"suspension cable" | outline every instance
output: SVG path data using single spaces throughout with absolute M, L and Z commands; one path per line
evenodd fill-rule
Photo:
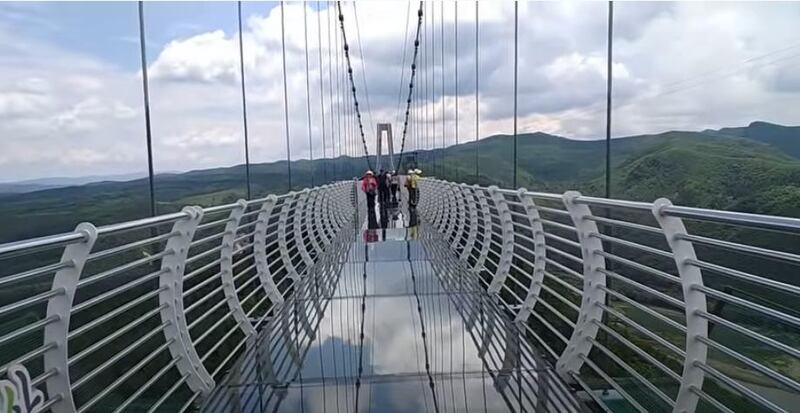
M 402 42 L 403 43 L 402 47 L 401 66 L 400 64 L 401 72 L 400 83 L 398 89 L 396 109 L 397 115 L 395 118 L 398 123 L 403 117 L 401 111 L 403 86 L 405 82 L 405 72 L 406 58 L 409 33 L 410 20 L 411 2 L 407 2 L 407 8 L 405 30 Z
M 336 130 L 334 116 L 333 91 L 333 73 L 332 68 L 333 62 L 332 58 L 331 27 L 331 18 L 330 7 L 327 7 L 326 11 L 327 29 L 326 33 L 328 42 L 328 75 L 329 83 L 328 81 L 329 91 L 329 109 L 331 133 L 330 141 L 331 143 L 330 169 L 332 169 L 331 175 L 334 180 L 336 176 L 335 169 L 335 154 Z
M 251 199 L 251 181 L 250 170 L 249 147 L 248 131 L 247 108 L 246 98 L 245 75 L 245 71 L 243 53 L 243 43 L 242 22 L 241 1 L 237 1 L 237 6 L 239 37 L 239 50 L 240 64 L 241 86 L 242 109 L 243 121 L 243 131 L 245 155 L 246 189 L 247 200 Z
M 151 125 L 150 109 L 149 88 L 147 68 L 145 29 L 144 10 L 143 1 L 139 1 L 138 8 L 141 59 L 143 100 L 145 123 L 147 151 L 148 157 L 148 173 L 149 193 L 150 215 L 155 217 L 156 213 L 156 208 L 154 188 L 154 173 Z
M 359 412 L 359 398 L 361 385 L 361 381 L 363 374 L 363 360 L 364 340 L 365 336 L 364 332 L 367 295 L 367 262 L 364 261 L 363 273 L 362 280 L 363 278 L 361 301 L 361 316 L 359 342 L 358 365 L 358 375 L 355 383 L 356 391 L 354 412 Z
M 475 136 L 475 184 L 479 184 L 479 150 L 478 146 L 479 134 L 479 2 L 476 0 L 475 3 L 475 129 L 476 127 Z
M 318 35 L 318 64 L 319 68 L 320 106 L 321 112 L 320 112 L 322 131 L 322 141 L 323 151 L 321 159 L 322 163 L 324 182 L 328 182 L 329 179 L 327 169 L 325 168 L 327 155 L 326 146 L 326 133 L 325 114 L 324 91 L 324 85 L 322 72 L 323 70 L 322 53 L 321 24 L 321 15 L 320 2 L 317 0 L 317 13 Z
M 284 100 L 285 130 L 286 142 L 287 164 L 288 191 L 292 190 L 291 158 L 290 143 L 290 138 L 289 117 L 288 113 L 289 109 L 288 102 L 288 90 L 287 81 L 286 60 L 285 37 L 285 30 L 284 3 L 282 0 L 280 4 L 281 18 L 281 35 L 283 78 Z
M 370 159 L 359 106 L 357 94 L 357 90 L 355 85 L 349 51 L 349 45 L 347 41 L 346 33 L 344 25 L 344 17 L 341 6 L 341 2 L 337 1 L 336 3 L 339 14 L 339 20 L 345 58 L 348 76 L 352 92 L 353 99 L 353 103 L 356 113 L 359 131 L 368 168 L 371 170 L 372 166 Z
M 355 0 L 353 3 L 353 10 L 356 29 L 357 41 L 362 69 L 362 79 L 363 81 L 367 107 L 367 116 L 369 120 L 369 124 L 374 127 L 375 125 L 372 116 L 369 91 L 368 90 L 368 83 L 366 77 L 367 72 L 365 66 L 366 56 L 364 52 L 364 47 L 361 40 L 359 20 Z
M 611 195 L 611 127 L 612 105 L 612 92 L 613 66 L 612 62 L 613 56 L 613 1 L 609 1 L 608 4 L 607 61 L 606 116 L 606 137 L 605 170 L 605 197 L 610 199 Z
M 314 173 L 314 165 L 313 148 L 312 137 L 311 114 L 310 82 L 309 67 L 308 38 L 307 7 L 303 3 L 304 29 L 305 64 L 307 106 L 308 141 L 309 147 L 309 155 L 311 174 L 311 186 L 315 186 Z
M 334 71 L 336 82 L 336 125 L 337 135 L 335 143 L 335 149 L 334 153 L 337 160 L 334 164 L 334 175 L 338 177 L 341 170 L 341 162 L 342 164 L 341 151 L 342 147 L 341 144 L 343 132 L 342 119 L 342 109 L 343 105 L 341 80 L 340 75 L 340 71 L 341 61 L 340 56 L 339 37 L 335 35 L 336 29 L 336 17 L 334 14 L 332 17 L 333 30 L 332 35 L 334 35 L 335 65 Z M 338 162 L 338 173 L 336 166 Z
M 518 173 L 517 169 L 518 133 L 517 127 L 518 119 L 518 3 L 516 0 L 514 3 L 514 61 L 513 84 L 514 91 L 513 106 L 513 170 L 513 188 L 517 188 L 517 177 Z
M 444 168 L 446 141 L 445 123 L 446 125 L 445 102 L 446 97 L 445 92 L 445 70 L 444 61 L 445 47 L 444 45 L 445 41 L 444 34 L 445 36 L 444 23 L 444 2 L 440 2 L 440 45 L 441 87 L 441 128 L 442 136 L 441 143 L 442 143 L 440 155 L 440 174 L 443 179 L 444 177 Z
M 459 102 L 458 83 L 459 79 L 458 72 L 458 60 L 459 62 L 458 53 L 458 2 L 454 2 L 454 40 L 455 72 L 455 145 L 459 145 L 459 113 L 458 106 Z M 458 182 L 458 168 L 456 168 L 456 175 L 454 179 Z
M 351 95 L 347 93 L 344 93 L 343 98 L 344 99 L 343 106 L 343 155 L 347 157 L 350 153 L 351 140 L 354 135 L 354 131 L 352 128 L 352 119 L 351 117 L 353 113 L 352 108 L 353 103 Z M 344 66 L 344 61 L 342 61 L 340 66 L 341 70 L 340 79 L 343 85 L 347 85 L 346 72 Z M 345 164 L 346 162 L 346 158 L 343 159 Z
M 431 116 L 431 133 L 432 153 L 433 163 L 432 174 L 436 174 L 438 164 L 437 160 L 436 143 L 436 118 L 435 114 L 436 104 L 436 75 L 435 71 L 436 61 L 436 50 L 435 45 L 436 41 L 435 18 L 435 4 L 431 3 L 430 23 L 431 39 L 431 62 L 430 66 L 431 90 L 431 102 L 430 106 Z
M 423 12 L 422 8 L 423 2 L 419 1 L 418 20 L 414 44 L 414 52 L 411 67 L 411 74 L 409 84 L 409 90 L 406 105 L 405 118 L 403 126 L 403 129 L 400 154 L 398 160 L 398 166 L 402 167 L 402 161 L 405 148 L 405 143 L 408 130 L 409 117 L 412 99 L 414 96 L 414 82 L 416 75 L 416 64 L 418 55 L 419 47 L 420 28 L 421 28 Z
M 431 164 L 430 140 L 430 134 L 429 130 L 430 122 L 430 117 L 428 101 L 429 97 L 429 64 L 428 59 L 429 49 L 428 38 L 429 38 L 428 17 L 426 14 L 423 28 L 423 98 L 421 102 L 422 104 L 423 118 L 423 133 L 426 163 L 426 169 L 430 162 Z

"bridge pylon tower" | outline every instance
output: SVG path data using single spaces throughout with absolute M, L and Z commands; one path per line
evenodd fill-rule
M 393 141 L 391 123 L 377 123 L 377 132 L 376 155 L 375 169 L 379 170 L 383 168 L 392 171 L 396 170 L 394 160 Z M 386 137 L 388 153 L 388 165 L 383 165 L 383 132 L 386 132 Z

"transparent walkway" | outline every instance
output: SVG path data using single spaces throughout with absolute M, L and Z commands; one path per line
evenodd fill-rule
M 476 276 L 461 265 L 440 240 L 417 236 L 417 229 L 390 228 L 381 230 L 359 230 L 350 245 L 341 245 L 318 264 L 258 336 L 204 404 L 202 412 L 324 412 L 555 411 L 561 412 L 582 410 L 567 387 L 545 366 L 517 328 L 477 283 Z M 403 224 L 401 213 L 397 222 Z

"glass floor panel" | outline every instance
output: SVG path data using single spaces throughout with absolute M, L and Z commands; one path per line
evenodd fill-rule
M 240 358 L 203 403 L 202 412 L 374 411 L 379 412 L 465 411 L 579 411 L 579 405 L 541 359 L 517 326 L 495 300 L 478 287 L 475 275 L 453 256 L 439 256 L 435 262 L 419 258 L 447 247 L 428 239 L 404 241 L 393 240 L 374 243 L 353 242 L 345 259 L 324 271 L 312 271 L 261 332 L 249 340 Z
M 366 295 L 371 296 L 413 295 L 415 286 L 419 295 L 445 293 L 429 261 L 384 261 L 381 262 L 344 263 L 337 288 L 333 296 L 334 298 L 361 296 L 363 292 L 364 284 L 366 285 Z M 469 292 L 479 292 L 479 289 L 475 288 Z M 415 277 L 414 283 L 411 277 L 412 271 Z M 365 271 L 367 275 L 365 280 L 363 276 Z

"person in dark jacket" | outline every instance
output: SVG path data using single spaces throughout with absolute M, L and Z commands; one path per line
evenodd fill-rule
M 398 202 L 397 201 L 397 192 L 399 189 L 399 178 L 396 171 L 392 171 L 390 179 L 390 185 L 391 201 L 392 205 L 396 207 Z
M 378 179 L 378 184 L 379 202 L 382 208 L 386 208 L 389 203 L 389 184 L 385 170 L 381 169 L 377 179 Z

